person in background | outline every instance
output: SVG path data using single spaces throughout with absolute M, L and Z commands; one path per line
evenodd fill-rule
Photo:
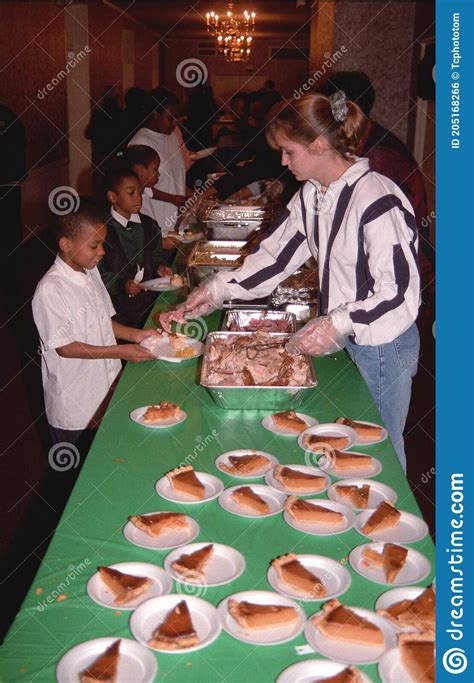
M 224 125 L 217 131 L 214 143 L 217 148 L 215 155 L 224 168 L 229 164 L 248 158 L 251 154 L 246 147 L 252 137 L 252 131 L 248 123 L 249 110 L 247 96 L 242 93 L 238 93 L 232 97 L 230 104 L 230 114 L 232 118 L 232 122 Z
M 74 445 L 84 457 L 91 443 L 97 426 L 96 419 L 108 398 L 109 392 L 121 369 L 121 360 L 136 362 L 152 360 L 153 356 L 138 344 L 146 338 L 157 335 L 156 331 L 135 329 L 121 324 L 113 319 L 115 311 L 97 267 L 104 255 L 104 244 L 107 230 L 100 210 L 87 199 L 82 199 L 79 207 L 76 211 L 55 218 L 55 235 L 59 249 L 55 262 L 38 284 L 32 302 L 33 316 L 41 340 L 41 361 L 46 413 L 53 444 L 65 443 Z M 130 343 L 118 345 L 116 339 L 123 339 Z
M 125 97 L 125 108 L 122 114 L 122 147 L 125 148 L 129 141 L 133 136 L 143 125 L 144 121 L 148 118 L 149 96 L 148 92 L 142 88 L 132 87 L 127 90 Z
M 187 146 L 190 150 L 195 151 L 208 148 L 213 146 L 212 125 L 216 117 L 218 108 L 214 100 L 212 87 L 208 84 L 204 85 L 198 85 L 190 90 L 187 106 L 187 118 L 184 137 Z
M 156 221 L 141 212 L 142 202 L 141 185 L 138 175 L 131 170 L 129 166 L 119 165 L 108 173 L 106 178 L 107 198 L 111 206 L 110 215 L 107 222 L 107 234 L 105 254 L 100 265 L 100 272 L 116 311 L 115 321 L 136 327 L 143 325 L 148 314 L 156 299 L 156 293 L 144 290 L 135 278 L 138 272 L 143 269 L 141 280 L 145 281 L 161 276 L 171 275 L 171 270 L 163 261 L 160 229 Z
M 93 166 L 92 173 L 94 193 L 98 194 L 101 190 L 101 181 L 103 177 L 103 166 L 112 155 L 116 154 L 122 144 L 123 136 L 123 114 L 120 102 L 120 94 L 116 86 L 107 86 L 103 92 L 99 101 L 91 114 L 90 120 L 85 132 L 86 137 L 91 140 L 92 152 L 92 162 Z
M 155 211 L 154 204 L 157 200 L 153 199 L 153 189 L 159 178 L 160 159 L 157 153 L 153 148 L 143 145 L 131 145 L 125 150 L 122 158 L 124 166 L 130 169 L 137 175 L 140 185 L 140 190 L 142 194 L 142 207 L 141 212 L 154 220 Z

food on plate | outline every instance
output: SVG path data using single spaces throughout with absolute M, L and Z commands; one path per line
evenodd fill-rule
M 406 627 L 415 628 L 420 632 L 434 632 L 436 620 L 436 599 L 435 592 L 433 587 L 427 587 L 416 599 L 404 599 L 395 603 L 384 609 L 377 610 L 379 613 L 389 619 L 400 627 L 404 628 Z
M 286 501 L 285 506 L 285 510 L 291 517 L 294 521 L 306 523 L 318 524 L 339 525 L 343 522 L 345 518 L 343 514 L 327 507 L 303 500 L 291 495 Z
M 188 530 L 189 524 L 185 514 L 180 513 L 170 512 L 160 512 L 147 515 L 134 515 L 129 517 L 129 521 L 133 523 L 137 528 L 153 537 L 157 537 L 164 533 Z
M 114 642 L 85 669 L 79 673 L 79 677 L 80 683 L 113 683 L 116 681 L 117 671 L 120 656 L 119 652 L 120 648 L 120 638 Z
M 318 678 L 318 683 L 363 683 L 363 680 L 359 671 L 352 665 L 345 668 L 338 673 L 332 676 L 325 678 Z
M 323 606 L 322 610 L 322 614 L 318 614 L 311 618 L 311 622 L 326 638 L 352 643 L 358 645 L 379 647 L 384 645 L 384 635 L 380 628 L 364 617 L 360 616 L 352 609 L 344 606 L 336 599 L 332 599 Z
M 172 568 L 180 574 L 184 575 L 186 579 L 195 580 L 203 580 L 205 577 L 204 570 L 212 555 L 214 550 L 213 544 L 209 544 L 191 553 L 182 555 L 171 564 Z
M 315 474 L 311 474 L 285 466 L 280 465 L 276 465 L 273 472 L 273 477 L 284 487 L 289 491 L 302 494 L 305 493 L 316 493 L 324 489 L 327 485 L 327 481 L 325 477 Z
M 387 529 L 392 528 L 397 525 L 401 517 L 401 513 L 388 501 L 383 501 L 378 506 L 364 524 L 361 529 L 362 533 L 369 535 Z
M 111 567 L 103 566 L 99 566 L 98 569 L 100 577 L 103 582 L 115 597 L 113 605 L 125 605 L 134 600 L 145 593 L 152 584 L 152 580 L 146 577 L 138 576 L 125 573 Z
M 240 601 L 230 598 L 227 604 L 229 613 L 240 626 L 245 629 L 266 629 L 284 626 L 292 624 L 298 620 L 298 613 L 294 607 L 283 605 L 279 605 L 257 604 L 246 601 Z
M 170 278 L 170 285 L 173 286 L 180 286 L 184 285 L 184 280 L 182 276 L 178 274 L 173 274 Z
M 161 650 L 174 650 L 192 647 L 198 644 L 200 640 L 195 630 L 189 610 L 188 606 L 185 600 L 183 600 L 166 614 L 165 618 L 152 633 L 152 638 L 147 642 L 150 647 Z
M 365 484 L 360 486 L 354 485 L 336 485 L 335 489 L 338 495 L 343 501 L 348 503 L 359 509 L 365 509 L 368 507 L 368 503 L 370 492 L 370 485 Z
M 252 487 L 244 486 L 233 491 L 231 498 L 240 506 L 248 509 L 260 515 L 268 514 L 270 512 L 270 508 L 267 502 L 253 491 Z
M 194 357 L 198 354 L 195 348 L 191 346 L 182 349 L 180 349 L 175 352 L 175 356 L 178 358 L 189 358 Z
M 188 348 L 189 344 L 189 338 L 185 335 L 180 334 L 176 333 L 169 333 L 168 336 L 170 346 L 175 352 L 180 351 Z
M 271 467 L 271 462 L 264 455 L 251 453 L 247 455 L 235 456 L 230 455 L 227 459 L 229 463 L 221 462 L 218 467 L 229 474 L 249 475 L 256 472 L 263 473 Z
M 205 494 L 205 487 L 195 473 L 193 467 L 190 465 L 186 465 L 174 469 L 166 474 L 167 479 L 174 490 L 179 493 L 194 499 L 203 499 Z
M 259 318 L 251 318 L 246 324 L 242 325 L 236 322 L 231 323 L 229 327 L 229 331 L 244 332 L 253 332 L 262 330 L 268 332 L 288 333 L 292 331 L 291 323 L 287 320 L 283 319 L 273 319 L 263 316 Z
M 181 408 L 176 404 L 166 401 L 162 401 L 157 405 L 152 405 L 148 407 L 142 417 L 143 422 L 147 424 L 159 424 L 170 420 L 177 419 L 181 416 L 182 412 Z
M 410 680 L 416 683 L 434 683 L 435 679 L 435 650 L 434 633 L 414 634 L 403 633 L 399 635 L 399 649 L 403 666 L 410 676 Z
M 272 419 L 276 426 L 296 433 L 299 433 L 305 430 L 308 426 L 306 422 L 300 418 L 298 416 L 295 411 L 291 410 L 287 410 L 273 414 Z
M 408 553 L 408 549 L 398 545 L 390 543 L 385 543 L 381 553 L 368 546 L 363 549 L 362 556 L 362 564 L 369 568 L 383 568 L 384 574 L 387 582 L 392 583 L 406 562 L 406 558 Z
M 349 446 L 349 438 L 345 436 L 337 436 L 310 434 L 303 435 L 303 443 L 304 447 L 317 452 L 324 450 L 326 448 L 343 449 Z
M 348 426 L 355 430 L 360 441 L 366 441 L 381 440 L 383 430 L 381 426 L 375 425 L 371 425 L 356 421 L 343 417 L 338 417 L 334 422 Z
M 374 461 L 372 457 L 368 455 L 359 454 L 348 452 L 342 452 L 334 449 L 330 456 L 330 463 L 335 470 L 350 470 L 354 469 L 365 470 L 369 470 L 373 468 Z
M 284 584 L 299 592 L 305 597 L 323 598 L 327 592 L 322 580 L 305 567 L 296 554 L 290 553 L 273 560 L 271 564 L 274 568 L 280 581 Z
M 277 337 L 260 332 L 247 335 L 231 335 L 212 338 L 205 355 L 203 370 L 203 381 L 207 386 L 308 386 L 312 380 L 310 360 L 304 355 L 289 354 L 285 349 L 287 337 Z

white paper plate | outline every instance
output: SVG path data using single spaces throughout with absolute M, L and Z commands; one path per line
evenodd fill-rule
M 229 546 L 217 543 L 213 543 L 214 548 L 213 553 L 206 566 L 204 572 L 205 579 L 202 581 L 191 579 L 184 574 L 180 573 L 172 568 L 172 563 L 184 554 L 189 554 L 209 544 L 209 542 L 200 542 L 191 544 L 173 551 L 165 558 L 164 567 L 166 571 L 177 582 L 194 585 L 213 586 L 223 585 L 229 583 L 239 577 L 245 569 L 246 563 L 242 554 L 235 549 Z
M 133 544 L 144 548 L 155 549 L 169 549 L 182 546 L 190 542 L 196 538 L 200 530 L 198 523 L 193 518 L 186 516 L 189 526 L 188 530 L 175 531 L 164 533 L 157 537 L 153 537 L 136 527 L 132 522 L 128 521 L 123 529 L 123 533 L 126 539 Z M 157 514 L 155 513 L 146 513 L 149 514 Z
M 354 445 L 359 446 L 367 446 L 376 444 L 381 443 L 388 438 L 388 434 L 387 430 L 383 426 L 376 423 L 360 420 L 356 420 L 356 422 L 369 426 L 379 427 L 382 429 L 381 438 L 379 439 L 370 439 L 365 440 L 357 438 L 357 431 L 356 434 L 356 441 Z
M 150 406 L 143 406 L 133 410 L 130 414 L 130 419 L 137 424 L 144 427 L 152 429 L 158 429 L 165 428 L 177 425 L 186 420 L 187 416 L 186 412 L 182 410 L 179 417 L 167 420 L 158 424 L 145 423 L 143 420 L 143 416 L 146 411 Z
M 372 458 L 372 465 L 367 468 L 338 469 L 334 467 L 330 461 L 323 454 L 318 461 L 318 466 L 325 472 L 334 478 L 343 479 L 350 479 L 359 477 L 370 478 L 380 474 L 383 468 L 382 463 L 376 458 Z M 349 453 L 356 455 L 368 455 L 366 454 L 353 451 Z
M 323 477 L 326 481 L 325 487 L 317 491 L 310 493 L 297 493 L 288 489 L 280 482 L 273 477 L 273 469 L 266 473 L 265 478 L 266 484 L 272 488 L 280 492 L 285 493 L 288 495 L 296 495 L 299 497 L 313 496 L 326 491 L 330 485 L 331 481 L 327 474 L 323 473 L 319 468 L 296 464 L 285 465 L 285 466 L 298 471 L 317 476 Z
M 206 148 L 198 151 L 190 152 L 190 156 L 191 160 L 195 161 L 198 160 L 205 158 L 213 154 L 217 149 L 217 147 L 209 147 L 211 148 Z
M 345 448 L 337 449 L 345 451 L 355 444 L 356 440 L 356 432 L 350 427 L 336 423 L 324 423 L 313 426 L 307 429 L 303 432 L 299 434 L 297 444 L 308 453 L 314 453 L 316 452 L 304 446 L 303 440 L 306 435 L 313 435 L 333 437 L 348 437 L 348 444 Z M 315 464 L 309 462 L 306 464 Z
M 378 599 L 375 606 L 376 610 L 386 609 L 396 603 L 406 599 L 413 600 L 419 597 L 427 588 L 422 587 L 402 587 L 389 590 L 382 594 Z M 398 632 L 418 632 L 418 629 L 408 626 L 402 627 L 387 617 L 385 617 L 397 633 Z
M 194 472 L 205 488 L 203 499 L 195 499 L 178 492 L 173 488 L 166 476 L 157 481 L 155 485 L 155 491 L 163 498 L 170 501 L 187 504 L 200 504 L 217 498 L 224 489 L 224 485 L 222 481 L 213 475 L 203 472 Z
M 133 610 L 144 601 L 157 596 L 170 593 L 172 589 L 172 581 L 166 572 L 160 567 L 149 563 L 135 562 L 124 562 L 107 566 L 130 575 L 144 577 L 152 579 L 153 583 L 145 592 L 134 600 L 128 603 L 117 606 L 114 602 L 115 597 L 102 580 L 98 571 L 89 580 L 87 584 L 87 593 L 92 600 L 98 604 L 116 610 Z
M 342 484 L 340 482 L 332 484 L 329 489 L 327 495 L 331 500 L 345 504 L 350 506 L 350 500 L 340 497 L 337 491 L 337 486 L 341 485 L 361 487 L 367 483 L 370 487 L 367 508 L 358 508 L 353 505 L 354 510 L 374 509 L 382 502 L 386 500 L 394 504 L 397 499 L 397 494 L 392 488 L 378 481 L 368 481 L 364 479 L 357 478 L 349 480 L 345 480 Z
M 254 484 L 256 485 L 251 485 L 252 490 L 264 500 L 266 501 L 270 508 L 270 512 L 266 514 L 262 515 L 252 512 L 251 510 L 240 505 L 231 498 L 232 493 L 237 489 L 241 488 L 243 484 L 225 489 L 220 495 L 218 499 L 219 503 L 223 509 L 233 514 L 244 517 L 263 518 L 271 516 L 280 513 L 283 509 L 287 496 L 274 490 L 267 486 Z
M 412 513 L 401 511 L 401 517 L 398 523 L 392 528 L 382 530 L 369 535 L 363 533 L 361 529 L 365 523 L 375 510 L 366 510 L 358 515 L 356 520 L 355 529 L 364 536 L 374 541 L 382 541 L 396 543 L 412 543 L 423 539 L 429 532 L 426 522 Z
M 181 288 L 185 285 L 170 285 L 170 276 L 164 276 L 145 281 L 141 283 L 144 290 L 151 291 L 156 291 L 160 292 L 165 291 L 173 291 Z
M 348 570 L 337 561 L 324 556 L 309 554 L 298 554 L 297 559 L 310 571 L 320 578 L 326 589 L 327 593 L 324 597 L 305 597 L 295 589 L 285 583 L 281 582 L 276 571 L 271 565 L 267 573 L 267 579 L 271 586 L 279 593 L 291 598 L 306 602 L 319 602 L 326 601 L 341 595 L 347 591 L 351 584 L 351 576 Z
M 320 506 L 344 514 L 344 520 L 340 525 L 308 523 L 299 521 L 292 518 L 286 509 L 284 515 L 284 521 L 293 528 L 306 534 L 319 536 L 324 535 L 334 535 L 346 532 L 354 526 L 356 519 L 354 512 L 348 507 L 343 504 L 328 500 L 313 498 L 304 502 L 316 504 Z
M 282 436 L 291 437 L 295 438 L 299 436 L 299 433 L 286 429 L 277 426 L 274 421 L 272 414 L 264 418 L 261 423 L 264 428 L 275 434 Z M 297 417 L 303 420 L 307 423 L 307 428 L 320 424 L 318 420 L 310 416 L 296 412 Z
M 202 355 L 205 346 L 199 341 L 190 337 L 188 337 L 186 342 L 187 346 L 194 349 L 195 355 L 188 357 L 181 357 L 176 355 L 177 351 L 171 347 L 168 335 L 164 334 L 160 338 L 156 337 L 146 339 L 140 344 L 143 346 L 158 359 L 164 360 L 170 362 L 178 363 L 183 361 L 192 360 Z
M 384 618 L 369 610 L 353 606 L 347 607 L 379 628 L 384 633 L 384 646 L 365 646 L 358 643 L 351 643 L 325 637 L 308 619 L 305 629 L 305 636 L 308 642 L 313 649 L 323 655 L 331 658 L 336 661 L 348 664 L 371 664 L 377 662 L 387 650 L 395 646 L 396 642 L 396 635 L 394 630 Z M 317 613 L 322 614 L 322 611 Z
M 347 665 L 328 660 L 319 660 L 308 660 L 299 662 L 288 667 L 277 678 L 276 683 L 315 683 L 320 680 L 325 680 L 329 677 L 334 676 L 345 669 Z M 359 675 L 362 683 L 372 683 L 371 679 L 363 672 L 359 671 Z
M 401 654 L 398 647 L 394 647 L 385 653 L 378 663 L 378 674 L 382 683 L 417 683 L 410 676 L 403 665 L 401 659 Z
M 218 606 L 218 613 L 224 630 L 230 635 L 238 640 L 255 645 L 269 646 L 281 644 L 290 641 L 302 633 L 307 618 L 300 606 L 294 601 L 286 597 L 270 591 L 251 590 L 236 593 L 225 598 Z M 280 605 L 292 607 L 298 612 L 298 619 L 296 623 L 268 629 L 246 629 L 240 626 L 228 612 L 228 602 L 230 598 L 240 601 L 247 601 L 255 604 L 268 605 Z
M 230 476 L 240 479 L 254 479 L 262 477 L 270 470 L 279 463 L 276 457 L 263 451 L 252 449 L 237 449 L 239 450 L 234 450 L 223 453 L 218 456 L 215 461 L 215 466 L 222 472 Z M 220 467 L 221 463 L 229 464 L 228 456 L 243 456 L 245 455 L 261 455 L 266 457 L 269 462 L 268 466 L 266 465 L 255 473 L 255 472 L 250 475 L 237 474 L 226 472 Z
M 120 655 L 116 683 L 151 683 L 155 680 L 158 670 L 158 663 L 153 653 L 148 650 L 134 640 L 126 638 L 120 638 Z M 105 651 L 118 637 L 104 637 L 83 642 L 69 650 L 60 660 L 56 669 L 56 678 L 58 683 L 70 683 L 74 681 L 79 681 L 79 674 Z
M 167 654 L 181 654 L 205 648 L 217 639 L 222 629 L 216 607 L 199 597 L 171 594 L 148 600 L 137 608 L 133 613 L 130 620 L 130 629 L 133 635 L 139 642 L 148 647 L 148 642 L 154 631 L 172 609 L 184 599 L 187 604 L 195 630 L 200 640 L 196 646 L 174 650 L 159 650 L 152 648 L 155 652 L 163 652 Z
M 362 576 L 375 583 L 384 585 L 401 586 L 416 583 L 423 580 L 431 572 L 431 565 L 427 558 L 416 550 L 407 548 L 408 552 L 404 565 L 391 583 L 386 581 L 383 567 L 371 568 L 364 565 L 362 554 L 365 547 L 369 547 L 374 551 L 379 552 L 383 551 L 384 542 L 374 542 L 361 545 L 353 549 L 349 555 L 349 561 L 353 569 Z

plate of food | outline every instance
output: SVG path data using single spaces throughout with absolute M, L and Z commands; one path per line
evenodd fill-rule
M 386 499 L 393 504 L 397 501 L 397 494 L 392 488 L 378 481 L 370 481 L 362 478 L 360 479 L 347 479 L 342 482 L 336 482 L 330 486 L 327 494 L 330 499 L 347 505 L 355 510 L 374 509 L 382 502 Z
M 298 438 L 298 444 L 303 450 L 317 453 L 322 451 L 321 446 L 331 448 L 340 451 L 344 451 L 354 445 L 356 440 L 356 433 L 354 429 L 345 425 L 334 423 L 325 423 L 313 426 L 301 432 Z
M 123 530 L 123 534 L 128 541 L 143 548 L 156 549 L 170 549 L 187 544 L 196 538 L 200 531 L 198 523 L 192 518 L 182 513 L 170 512 L 155 512 L 130 516 L 128 521 Z
M 383 468 L 382 463 L 377 459 L 367 454 L 350 451 L 342 451 L 331 449 L 325 451 L 317 460 L 318 467 L 323 471 L 335 478 L 344 479 L 351 479 L 357 477 L 370 478 L 380 474 Z
M 401 511 L 396 508 L 388 501 L 384 501 L 374 510 L 367 510 L 359 514 L 356 520 L 355 528 L 358 532 L 374 541 L 382 541 L 394 543 L 412 543 L 423 539 L 428 533 L 428 526 L 424 520 L 409 512 Z
M 186 284 L 184 278 L 180 275 L 175 274 L 168 276 L 160 277 L 145 281 L 141 283 L 141 287 L 147 291 L 154 291 L 158 292 L 169 291 L 173 291 L 181 288 Z
M 303 431 L 318 424 L 318 420 L 310 416 L 290 410 L 287 410 L 267 416 L 262 420 L 262 426 L 271 432 L 278 435 L 288 437 L 297 437 Z
M 363 577 L 373 582 L 385 585 L 394 585 L 401 586 L 416 583 L 423 580 L 431 572 L 431 565 L 427 558 L 417 551 L 398 544 L 377 542 L 360 545 L 353 549 L 349 556 L 349 561 L 352 568 Z
M 175 468 L 169 472 L 156 483 L 155 488 L 156 492 L 163 498 L 177 503 L 194 504 L 206 502 L 217 498 L 224 489 L 224 484 L 216 476 L 203 472 L 195 472 L 191 465 L 186 465 Z
M 288 597 L 303 601 L 321 601 L 333 598 L 343 594 L 348 590 L 351 584 L 351 576 L 348 570 L 338 561 L 321 555 L 288 553 L 273 560 L 267 573 L 267 580 L 274 590 Z
M 291 496 L 285 501 L 284 512 L 284 519 L 287 524 L 297 530 L 307 534 L 319 536 L 326 535 L 334 535 L 346 532 L 354 526 L 356 517 L 353 511 L 345 505 L 333 501 L 320 499 L 304 500 L 295 496 Z
M 239 449 L 220 454 L 215 461 L 216 468 L 221 471 L 234 477 L 244 479 L 252 479 L 262 477 L 277 464 L 278 466 L 278 460 L 272 455 L 263 451 L 252 449 Z
M 160 567 L 149 563 L 137 562 L 125 562 L 104 566 L 100 566 L 97 571 L 89 580 L 87 584 L 87 593 L 92 600 L 102 606 L 117 610 L 132 610 L 147 599 L 171 592 L 172 588 L 172 581 L 166 572 Z
M 176 581 L 186 584 L 208 586 L 218 586 L 232 582 L 242 574 L 246 565 L 243 555 L 235 549 L 229 546 L 217 543 L 198 542 L 188 545 L 172 551 L 165 559 L 164 566 L 167 573 Z
M 321 493 L 327 490 L 331 483 L 329 476 L 317 468 L 300 464 L 282 465 L 278 464 L 265 475 L 265 483 L 272 488 L 280 492 L 290 495 L 306 496 Z
M 201 342 L 185 335 L 176 333 L 167 333 L 163 332 L 159 337 L 149 337 L 139 344 L 144 347 L 158 359 L 178 363 L 191 358 L 195 358 L 201 356 L 203 352 L 204 346 Z
M 170 427 L 179 424 L 186 420 L 187 414 L 177 405 L 166 401 L 162 401 L 156 405 L 144 406 L 134 409 L 130 414 L 130 419 L 137 424 L 148 428 L 155 429 Z
M 222 508 L 231 513 L 239 516 L 248 517 L 267 517 L 280 513 L 283 509 L 287 496 L 274 490 L 267 486 L 261 485 L 249 485 L 245 486 L 235 486 L 224 490 L 220 495 L 218 500 Z
M 359 420 L 356 421 L 346 417 L 338 417 L 335 421 L 335 423 L 348 426 L 355 430 L 357 437 L 354 445 L 371 445 L 383 442 L 388 438 L 388 432 L 384 427 L 375 423 Z
M 380 660 L 378 666 L 378 673 L 382 683 L 395 683 L 413 681 L 435 681 L 435 637 L 434 633 L 413 634 L 403 633 L 399 635 L 398 647 L 391 648 Z
M 276 683 L 318 683 L 319 680 L 323 683 L 333 680 L 347 681 L 347 683 L 372 683 L 370 678 L 363 672 L 359 670 L 353 665 L 347 665 L 329 660 L 314 659 L 302 661 L 287 667 L 277 678 Z
M 434 585 L 426 588 L 409 586 L 391 589 L 382 594 L 378 599 L 375 606 L 377 613 L 389 620 L 397 631 L 426 632 L 435 632 L 436 624 L 436 598 Z

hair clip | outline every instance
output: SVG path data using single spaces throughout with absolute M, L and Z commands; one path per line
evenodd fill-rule
M 332 113 L 336 121 L 341 122 L 345 121 L 348 115 L 347 98 L 345 92 L 341 90 L 339 90 L 332 94 L 329 98 Z

